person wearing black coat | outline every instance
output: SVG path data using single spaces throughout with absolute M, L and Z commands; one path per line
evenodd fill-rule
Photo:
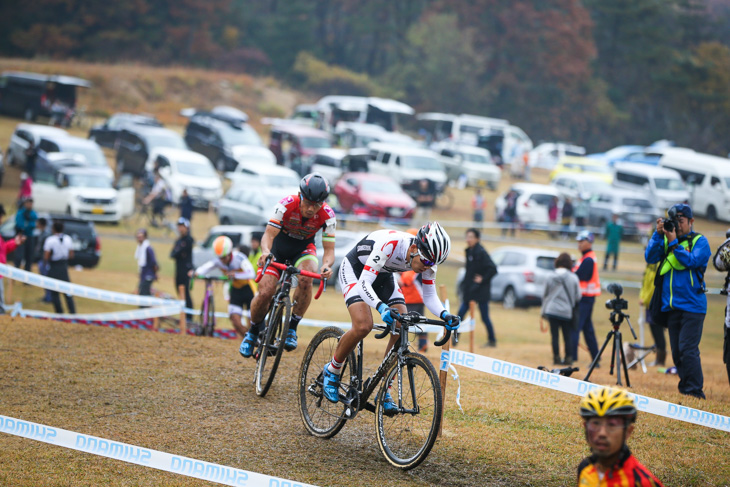
M 175 286 L 177 291 L 180 285 L 184 287 L 185 307 L 192 309 L 192 302 L 189 285 L 190 282 L 189 271 L 193 269 L 192 253 L 194 241 L 190 234 L 190 222 L 186 218 L 180 217 L 177 222 L 179 237 L 176 241 L 170 255 L 171 258 L 175 260 Z M 187 321 L 192 321 L 192 315 L 186 314 Z
M 469 301 L 475 301 L 479 307 L 481 316 L 487 331 L 488 338 L 487 347 L 496 347 L 496 338 L 493 326 L 489 316 L 489 303 L 491 296 L 491 280 L 497 273 L 497 268 L 486 250 L 480 243 L 480 230 L 473 228 L 466 230 L 466 241 L 467 245 L 466 254 L 465 273 L 461 288 L 463 298 L 458 314 L 463 320 L 469 308 Z

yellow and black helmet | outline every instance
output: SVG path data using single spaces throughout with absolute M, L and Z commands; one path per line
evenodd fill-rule
M 634 401 L 624 390 L 605 387 L 603 388 L 589 391 L 581 401 L 580 406 L 580 415 L 585 418 L 611 416 L 627 416 L 632 422 L 636 420 L 637 410 Z

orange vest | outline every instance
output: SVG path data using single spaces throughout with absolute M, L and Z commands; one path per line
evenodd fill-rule
M 601 293 L 601 289 L 598 271 L 598 262 L 594 251 L 590 250 L 583 255 L 577 262 L 572 271 L 576 272 L 585 258 L 592 258 L 594 262 L 594 266 L 593 273 L 589 281 L 580 281 L 580 287 L 583 296 L 599 296 Z
M 401 286 L 406 304 L 420 304 L 424 302 L 415 282 L 417 275 L 414 271 L 406 271 L 401 274 Z

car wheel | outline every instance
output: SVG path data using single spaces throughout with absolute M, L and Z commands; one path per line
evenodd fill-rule
M 717 221 L 717 212 L 714 206 L 710 205 L 707 210 L 707 219 L 710 221 Z
M 516 306 L 517 298 L 514 289 L 510 286 L 505 290 L 503 298 L 503 305 L 504 309 L 514 309 Z
M 223 157 L 219 157 L 216 162 L 215 166 L 218 171 L 222 173 L 226 171 L 227 167 L 226 161 Z
M 220 221 L 222 225 L 230 225 L 231 223 L 231 221 L 229 217 L 222 217 Z

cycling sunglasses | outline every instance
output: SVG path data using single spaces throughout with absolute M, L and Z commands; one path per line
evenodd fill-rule
M 419 256 L 421 261 L 425 266 L 430 267 L 434 266 L 436 264 L 435 262 L 425 258 L 419 249 L 418 254 Z

